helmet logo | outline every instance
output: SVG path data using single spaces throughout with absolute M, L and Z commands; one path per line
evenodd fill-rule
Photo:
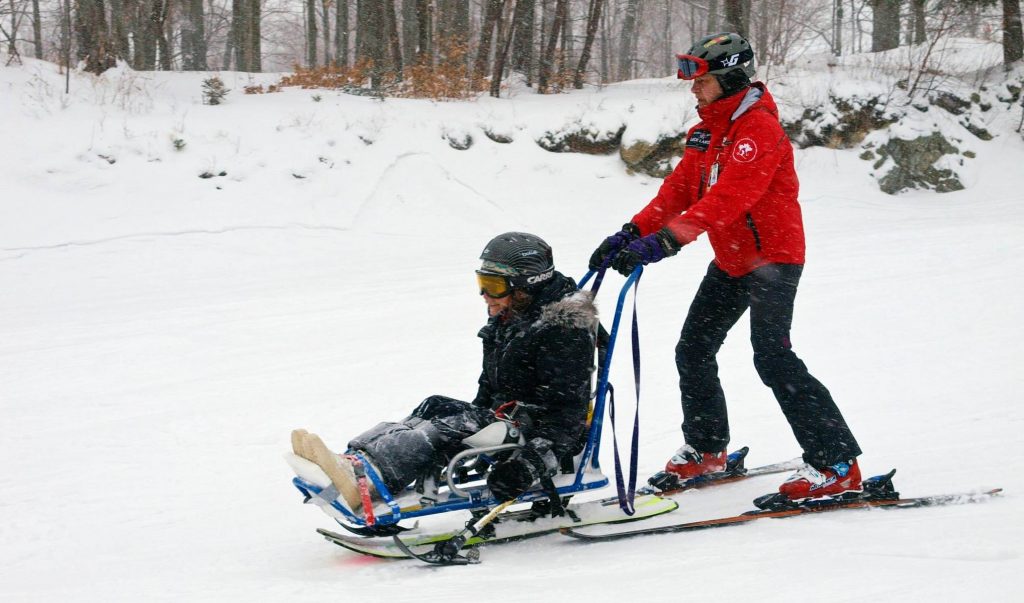
M 734 54 L 721 60 L 721 64 L 725 67 L 731 67 L 736 65 L 739 61 L 740 55 L 738 54 Z
M 532 285 L 549 279 L 553 277 L 554 272 L 553 268 L 543 273 L 533 276 L 529 277 L 526 281 L 528 285 Z
M 750 138 L 741 138 L 736 144 L 733 154 L 733 158 L 737 161 L 743 163 L 751 161 L 756 157 L 757 151 L 757 147 L 754 141 Z

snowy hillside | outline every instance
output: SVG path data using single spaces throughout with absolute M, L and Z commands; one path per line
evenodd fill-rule
M 101 79 L 73 75 L 69 98 L 54 65 L 27 60 L 24 66 L 0 67 L 0 459 L 0 599 L 7 601 L 100 600 L 434 601 L 465 597 L 515 601 L 634 600 L 652 593 L 678 600 L 1007 601 L 1019 598 L 1015 579 L 1024 567 L 1023 502 L 1024 284 L 1024 141 L 1014 131 L 1021 112 L 998 108 L 984 115 L 994 140 L 968 143 L 976 157 L 962 165 L 963 192 L 885 195 L 857 150 L 806 149 L 796 151 L 809 250 L 794 321 L 794 348 L 834 395 L 864 450 L 860 465 L 871 475 L 898 468 L 895 483 L 906 496 L 1002 487 L 1006 496 L 986 504 L 901 511 L 852 512 L 587 546 L 557 535 L 482 550 L 480 566 L 440 569 L 355 556 L 323 541 L 313 530 L 332 523 L 316 508 L 303 505 L 282 457 L 295 426 L 321 433 L 335 448 L 378 420 L 399 418 L 430 393 L 470 398 L 480 366 L 478 330 L 486 315 L 472 276 L 481 247 L 492 235 L 509 230 L 535 231 L 553 245 L 559 270 L 579 278 L 594 247 L 654 196 L 660 180 L 627 173 L 620 157 L 545 152 L 535 140 L 576 121 L 600 128 L 627 125 L 625 138 L 652 139 L 695 121 L 689 86 L 674 79 L 641 80 L 549 97 L 514 90 L 510 98 L 457 102 L 383 100 L 306 89 L 244 96 L 242 86 L 277 81 L 274 75 L 220 74 L 233 91 L 220 107 L 201 104 L 201 74 L 109 72 Z M 681 442 L 674 348 L 681 322 L 712 253 L 704 238 L 646 272 L 638 298 L 643 360 L 641 476 L 657 471 Z M 792 458 L 799 450 L 776 404 L 753 370 L 745 320 L 735 328 L 720 356 L 721 376 L 730 402 L 733 446 L 749 445 L 751 466 Z M 776 489 L 779 475 L 682 495 L 671 520 L 698 519 L 746 510 L 754 496 Z M 791 118 L 824 88 L 871 88 L 855 64 L 822 77 L 774 73 L 768 83 Z M 629 354 L 620 352 L 613 373 L 623 405 L 631 400 Z M 621 278 L 610 276 L 599 302 L 607 321 Z M 467 151 L 448 144 L 468 134 L 474 143 Z M 611 472 L 610 432 L 601 462 Z M 492 141 L 484 130 L 513 138 L 507 145 Z

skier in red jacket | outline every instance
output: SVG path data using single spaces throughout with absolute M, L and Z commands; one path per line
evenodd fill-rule
M 862 452 L 826 387 L 813 377 L 791 348 L 790 333 L 795 295 L 804 262 L 805 244 L 792 147 L 779 122 L 776 104 L 762 82 L 751 83 L 753 52 L 748 42 L 736 33 L 720 33 L 700 39 L 685 55 L 678 55 L 680 79 L 692 80 L 701 121 L 688 131 L 682 161 L 664 181 L 656 197 L 616 233 L 603 241 L 590 259 L 591 270 L 610 265 L 627 276 L 640 264 L 645 265 L 671 256 L 706 232 L 716 254 L 688 312 L 676 350 L 682 400 L 684 444 L 667 463 L 666 470 L 684 480 L 725 470 L 729 432 L 725 397 L 718 378 L 716 355 L 730 329 L 749 307 L 755 366 L 763 382 L 771 388 L 802 449 L 805 466 L 779 487 L 780 493 L 794 501 L 861 491 L 861 477 L 856 457 Z

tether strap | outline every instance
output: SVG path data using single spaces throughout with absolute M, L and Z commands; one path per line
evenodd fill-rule
M 358 457 L 354 455 L 346 455 L 352 465 L 356 478 L 358 487 L 362 501 L 362 506 L 366 524 L 367 527 L 373 526 L 376 522 L 373 510 L 372 500 L 370 495 L 368 481 L 362 460 Z
M 606 380 L 610 369 L 610 363 L 625 298 L 631 283 L 634 289 L 632 331 L 632 345 L 636 404 L 630 454 L 628 488 L 625 483 L 618 448 L 615 421 L 614 389 L 610 381 L 605 383 L 609 397 L 609 417 L 612 424 L 616 487 L 619 505 L 625 514 L 632 516 L 635 512 L 634 502 L 636 489 L 638 458 L 640 382 L 640 360 L 637 303 L 637 296 L 639 280 L 643 270 L 642 265 L 638 265 L 629 277 L 620 294 L 618 301 L 604 361 L 605 366 L 604 375 Z M 597 277 L 592 289 L 595 295 L 603 279 L 609 260 L 596 273 Z M 585 275 L 580 284 L 581 289 L 596 272 L 592 271 Z
M 637 463 L 639 458 L 640 426 L 640 332 L 637 317 L 637 294 L 640 284 L 640 276 L 643 272 L 643 266 L 637 266 L 630 275 L 633 283 L 633 375 L 637 398 L 636 413 L 633 418 L 633 436 L 630 445 L 630 465 L 629 486 L 625 482 L 622 463 L 618 454 L 618 439 L 615 428 L 615 398 L 614 389 L 608 383 L 608 417 L 611 421 L 611 441 L 615 464 L 615 486 L 618 498 L 618 506 L 629 516 L 637 512 L 633 502 L 636 497 L 637 473 Z M 618 320 L 622 313 L 622 307 L 625 302 L 630 283 L 628 278 L 627 283 L 618 299 L 618 305 L 615 309 L 615 320 L 611 327 L 611 340 L 613 341 L 618 330 Z M 604 361 L 609 362 L 611 358 L 607 357 Z

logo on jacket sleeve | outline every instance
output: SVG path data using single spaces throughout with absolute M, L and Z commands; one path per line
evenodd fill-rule
M 733 154 L 733 159 L 739 162 L 744 163 L 751 161 L 756 157 L 757 151 L 756 143 L 750 138 L 745 138 L 738 140 L 735 144 Z
M 692 132 L 686 142 L 685 147 L 692 148 L 704 152 L 708 149 L 711 139 L 711 134 L 710 130 L 698 129 Z

